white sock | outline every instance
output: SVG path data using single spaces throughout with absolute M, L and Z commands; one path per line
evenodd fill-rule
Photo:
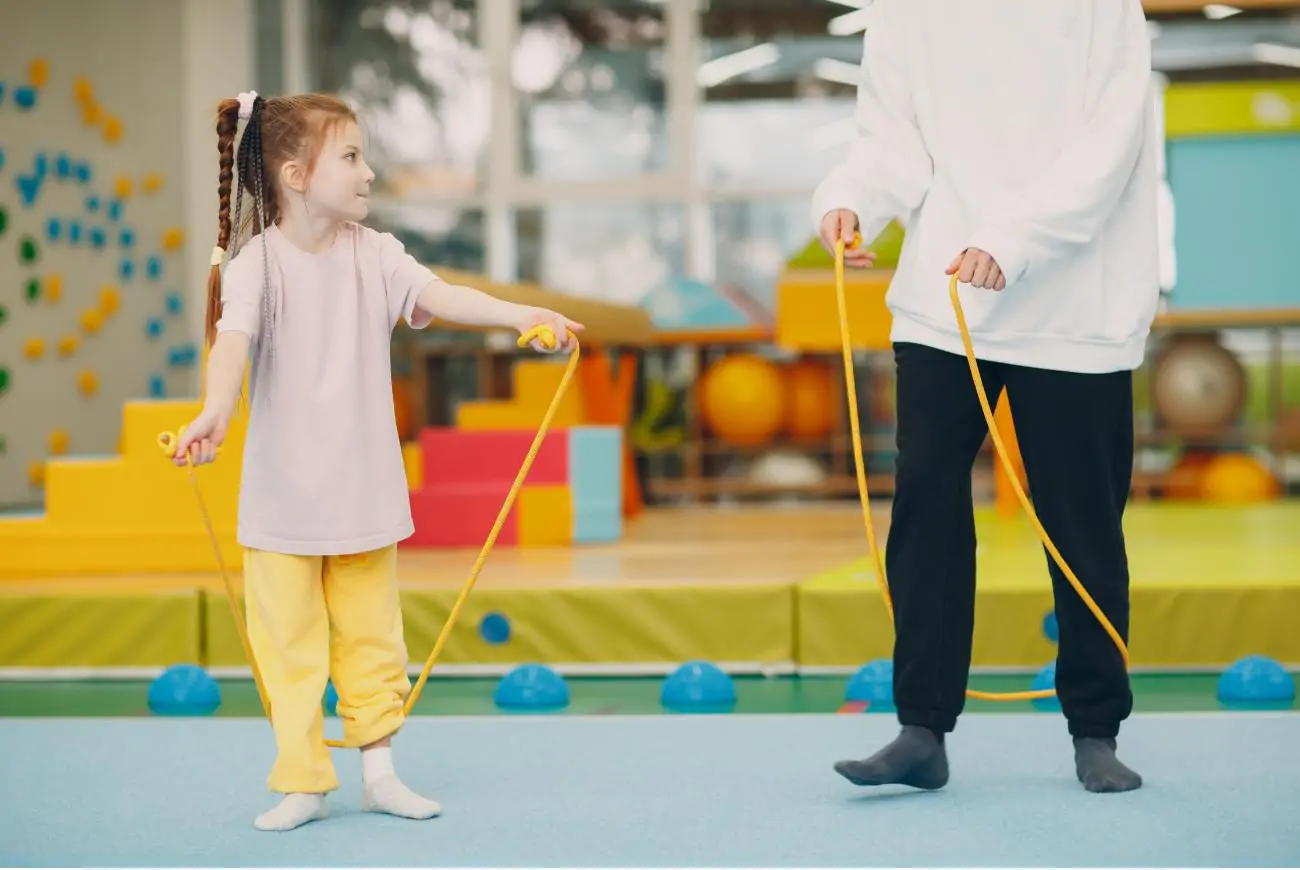
M 323 794 L 292 793 L 286 795 L 277 806 L 258 816 L 254 823 L 255 828 L 264 831 L 289 831 L 310 822 L 324 818 L 328 812 Z
M 368 785 L 388 775 L 393 775 L 395 771 L 391 747 L 376 747 L 361 751 L 363 782 Z
M 362 762 L 364 788 L 363 807 L 368 812 L 383 813 L 404 818 L 420 820 L 432 818 L 440 814 L 441 808 L 439 804 L 414 792 L 399 780 L 393 765 L 391 748 L 381 747 L 362 751 Z

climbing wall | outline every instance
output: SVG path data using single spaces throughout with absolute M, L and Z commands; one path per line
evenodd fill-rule
M 127 5 L 45 0 L 5 0 L 0 20 L 0 507 L 42 503 L 45 460 L 60 454 L 104 454 L 116 451 L 123 402 L 186 389 L 197 357 L 183 309 L 181 159 L 181 4 L 165 0 L 133 0 Z

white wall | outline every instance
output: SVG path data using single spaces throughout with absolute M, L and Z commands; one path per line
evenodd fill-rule
M 124 401 L 149 395 L 151 375 L 163 375 L 168 396 L 196 394 L 198 367 L 169 367 L 167 351 L 199 340 L 205 278 L 215 230 L 217 172 L 213 110 L 216 100 L 252 86 L 252 0 L 6 0 L 0 36 L 0 150 L 0 206 L 7 210 L 7 226 L 0 240 L 0 302 L 9 314 L 0 328 L 0 365 L 9 370 L 9 387 L 0 397 L 0 506 L 40 506 L 43 490 L 29 484 L 29 468 L 52 455 L 51 434 L 66 433 L 68 454 L 102 454 L 116 451 Z M 121 121 L 121 140 L 106 141 L 104 123 L 87 123 L 74 85 L 80 77 L 91 83 L 101 118 L 112 115 Z M 31 109 L 20 108 L 14 90 L 27 83 L 31 61 L 44 60 L 49 72 Z M 47 171 L 38 196 L 28 205 L 23 203 L 18 178 L 30 174 L 43 154 Z M 65 154 L 94 173 L 88 183 L 58 176 L 58 156 Z M 133 189 L 115 219 L 106 212 L 119 178 L 129 178 Z M 34 238 L 40 249 L 39 261 L 24 264 L 16 254 L 23 237 Z M 184 247 L 170 252 L 162 244 L 167 229 L 183 230 Z M 78 392 L 81 374 L 92 372 L 98 383 L 93 396 Z M 31 279 L 40 282 L 45 297 L 30 303 L 24 289 Z M 166 325 L 157 340 L 147 338 L 146 323 L 156 316 Z M 174 291 L 184 300 L 181 314 L 168 315 L 167 296 Z M 29 360 L 24 349 L 33 338 L 44 342 L 44 355 Z M 163 267 L 157 281 L 147 275 L 148 257 L 157 255 Z M 61 338 L 76 337 L 76 351 L 64 357 L 57 349 Z M 116 289 L 116 310 L 102 308 L 102 290 Z M 80 221 L 81 240 L 71 245 L 66 232 L 71 221 Z M 52 218 L 63 224 L 61 238 L 51 240 L 47 226 Z M 162 181 L 157 191 L 146 193 L 143 181 L 152 174 Z M 133 261 L 135 274 L 127 280 L 120 271 L 124 258 Z M 99 329 L 87 330 L 85 317 L 98 309 Z M 46 292 L 55 277 L 62 288 L 57 301 Z M 122 246 L 122 229 L 130 229 L 135 244 Z M 91 243 L 92 229 L 104 234 L 100 248 Z M 99 197 L 99 211 L 87 210 L 89 196 Z

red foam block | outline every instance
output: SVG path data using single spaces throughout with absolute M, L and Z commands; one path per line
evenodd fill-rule
M 410 493 L 415 533 L 403 543 L 411 547 L 481 547 L 485 542 L 499 514 L 509 489 L 509 482 L 502 485 L 463 485 Z M 518 504 L 517 500 L 507 515 L 496 541 L 497 546 L 515 546 L 518 539 Z
M 420 433 L 419 440 L 422 457 L 422 490 L 432 491 L 469 484 L 504 484 L 507 489 L 517 474 L 536 435 L 534 431 L 512 430 L 466 431 L 448 427 L 426 427 Z M 567 432 L 562 429 L 549 431 L 541 444 L 526 479 L 529 484 L 564 484 L 568 482 L 568 455 Z

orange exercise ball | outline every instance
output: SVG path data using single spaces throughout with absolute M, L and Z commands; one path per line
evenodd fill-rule
M 836 397 L 831 370 L 826 364 L 808 360 L 793 363 L 785 367 L 785 415 L 784 430 L 793 438 L 803 440 L 823 439 L 830 433 L 834 422 L 834 404 Z
M 780 370 L 775 364 L 759 356 L 742 353 L 728 355 L 707 368 L 700 383 L 700 408 L 706 427 L 721 439 L 736 446 L 756 446 L 768 441 L 779 432 L 785 416 L 785 392 Z
M 1170 499 L 1196 499 L 1201 496 L 1205 471 L 1216 457 L 1215 453 L 1208 451 L 1190 451 L 1183 454 L 1175 465 L 1170 469 L 1164 489 L 1165 496 Z
M 1280 491 L 1278 481 L 1265 465 L 1254 457 L 1243 453 L 1226 453 L 1215 457 L 1203 471 L 1201 483 L 1201 495 L 1206 501 L 1222 504 L 1245 504 L 1269 500 L 1277 497 Z

